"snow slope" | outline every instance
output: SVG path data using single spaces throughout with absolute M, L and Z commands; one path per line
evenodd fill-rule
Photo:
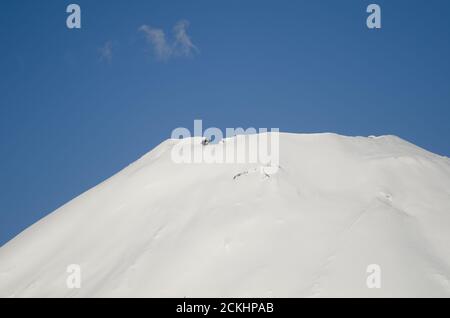
M 0 249 L 0 297 L 115 297 L 326 297 L 330 296 L 385 297 L 450 296 L 450 160 L 423 150 L 395 136 L 371 137 L 346 137 L 333 134 L 280 134 L 280 170 L 269 177 L 260 173 L 258 164 L 174 164 L 171 159 L 171 149 L 179 140 L 168 140 L 140 159 L 114 176 L 68 203 L 25 231 Z M 83 284 L 80 289 L 67 289 L 67 266 L 71 264 L 80 264 Z M 366 284 L 368 264 L 378 264 L 381 268 L 381 289 L 369 289 Z

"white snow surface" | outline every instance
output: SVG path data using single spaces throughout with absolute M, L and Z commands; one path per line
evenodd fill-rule
M 0 297 L 450 297 L 450 160 L 422 149 L 395 136 L 369 137 L 347 137 L 334 134 L 294 134 L 280 133 L 280 170 L 269 177 L 261 173 L 258 164 L 176 164 L 171 159 L 171 149 L 179 140 L 167 140 L 150 152 L 112 177 L 66 204 L 26 230 L 0 249 Z M 81 289 L 69 289 L 66 284 L 69 264 L 79 264 L 81 268 Z M 381 267 L 381 288 L 368 288 L 366 281 L 370 274 L 366 270 L 371 263 Z

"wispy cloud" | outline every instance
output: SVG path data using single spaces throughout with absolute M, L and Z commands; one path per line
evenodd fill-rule
M 166 61 L 174 57 L 189 57 L 199 52 L 198 48 L 193 44 L 187 32 L 190 23 L 186 20 L 180 20 L 173 28 L 173 39 L 171 42 L 167 40 L 164 30 L 146 25 L 142 25 L 138 30 L 144 33 L 147 41 L 152 45 L 154 53 L 157 59 L 162 61 Z
M 103 61 L 110 63 L 112 62 L 113 54 L 113 44 L 110 40 L 103 45 L 103 46 L 99 48 L 100 60 Z
M 174 47 L 174 54 L 180 54 L 183 56 L 190 56 L 194 53 L 198 53 L 198 49 L 192 42 L 187 32 L 187 28 L 189 27 L 189 22 L 186 20 L 181 20 L 174 26 L 173 30 L 175 38 Z
M 157 58 L 161 60 L 166 60 L 170 58 L 172 54 L 172 50 L 167 42 L 165 34 L 162 29 L 153 28 L 147 25 L 143 25 L 138 29 L 145 34 L 147 41 L 153 45 L 154 52 Z

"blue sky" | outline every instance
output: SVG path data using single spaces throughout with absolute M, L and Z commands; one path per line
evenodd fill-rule
M 0 11 L 0 165 L 0 245 L 63 204 L 112 175 L 170 136 L 172 130 L 180 125 L 191 129 L 194 119 L 202 119 L 205 127 L 276 127 L 288 132 L 334 132 L 347 135 L 371 135 L 394 134 L 436 153 L 449 156 L 450 116 L 450 1 L 416 1 L 311 0 L 305 1 L 198 1 L 53 0 L 41 1 L 6 0 Z M 155 56 L 152 44 L 141 29 L 142 25 L 165 31 L 167 46 L 174 42 L 172 28 L 181 20 L 190 22 L 186 31 L 195 49 L 174 52 L 164 59 Z M 382 7 L 382 30 L 369 30 L 366 26 L 366 6 L 374 1 Z M 80 5 L 82 12 L 82 29 L 70 31 L 66 26 L 66 6 L 72 2 Z

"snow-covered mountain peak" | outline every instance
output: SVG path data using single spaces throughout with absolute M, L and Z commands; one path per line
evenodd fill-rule
M 279 160 L 276 173 L 266 173 L 267 166 L 256 162 L 208 163 L 176 163 L 173 159 L 173 148 L 188 141 L 169 139 L 119 173 L 68 203 L 25 231 L 0 249 L 0 296 L 63 296 L 72 297 L 95 296 L 219 297 L 416 296 L 450 296 L 450 163 L 448 159 L 428 152 L 395 136 L 369 137 L 346 137 L 334 134 L 292 134 L 280 133 L 279 138 Z M 202 138 L 192 138 L 193 145 L 203 153 L 246 137 L 229 138 L 218 144 L 202 144 Z M 68 288 L 68 265 L 77 264 L 81 271 L 81 288 Z M 374 264 L 380 269 L 381 288 L 369 288 L 368 279 Z

